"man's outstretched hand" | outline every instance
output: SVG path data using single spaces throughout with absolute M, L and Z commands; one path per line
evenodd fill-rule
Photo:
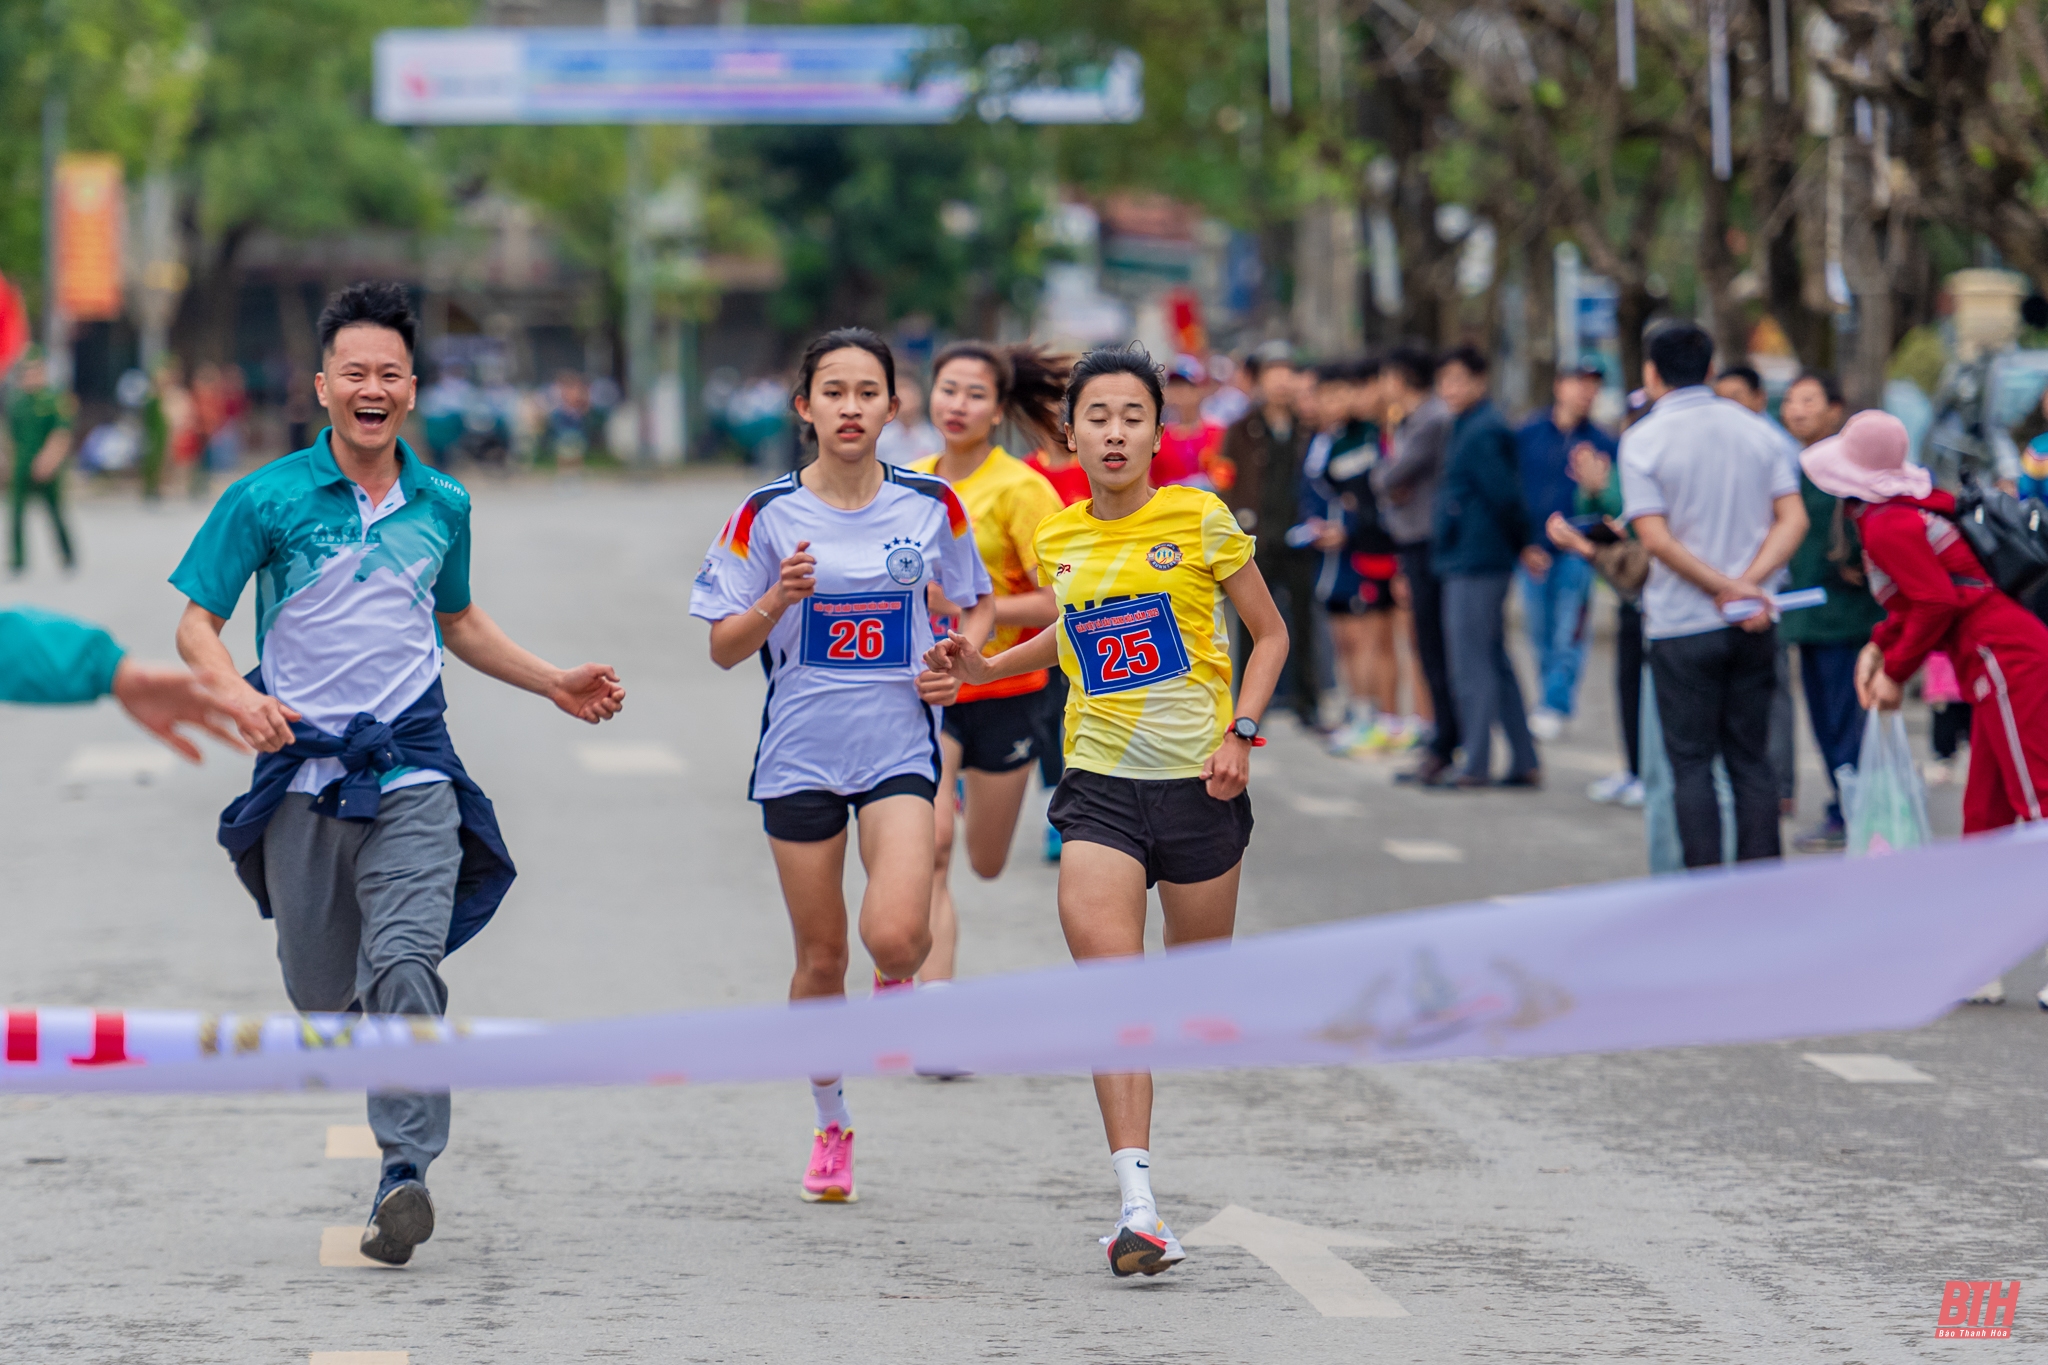
M 241 753 L 250 752 L 219 700 L 192 674 L 182 667 L 138 662 L 124 657 L 117 666 L 111 690 L 115 697 L 137 723 L 195 765 L 203 761 L 202 751 L 176 727 L 194 726 Z
M 615 717 L 623 708 L 625 691 L 615 670 L 606 664 L 588 663 L 563 671 L 547 695 L 565 713 L 594 725 Z

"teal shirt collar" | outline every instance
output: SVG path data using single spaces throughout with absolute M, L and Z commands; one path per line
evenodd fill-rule
M 322 428 L 311 446 L 311 468 L 316 482 L 321 486 L 353 483 L 340 468 L 331 450 L 331 426 Z M 427 485 L 426 468 L 401 437 L 398 442 L 399 483 L 408 503 L 413 502 Z

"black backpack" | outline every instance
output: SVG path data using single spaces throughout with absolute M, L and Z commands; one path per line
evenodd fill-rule
M 1957 510 L 1954 519 L 1963 538 L 1999 589 L 2015 599 L 2023 600 L 2048 577 L 2048 507 L 2035 499 L 2021 500 L 1994 486 L 1968 480 L 1956 497 Z

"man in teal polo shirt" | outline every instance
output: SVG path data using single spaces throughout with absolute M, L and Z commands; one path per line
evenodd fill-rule
M 486 921 L 513 876 L 490 806 L 456 757 L 442 721 L 442 646 L 484 674 L 548 698 L 566 713 L 593 724 L 617 715 L 625 694 L 610 666 L 592 663 L 562 670 L 519 647 L 470 599 L 470 497 L 458 483 L 422 465 L 398 436 L 418 393 L 412 364 L 416 325 L 402 287 L 368 282 L 336 293 L 319 318 L 323 368 L 314 385 L 331 423 L 310 446 L 242 478 L 223 493 L 170 581 L 190 599 L 177 633 L 178 649 L 259 755 L 253 789 L 224 813 L 221 836 L 247 886 L 275 921 L 286 992 L 298 1010 L 438 1015 L 447 1009 L 439 961 Z M 361 1250 L 370 1258 L 401 1265 L 433 1231 L 433 1207 L 422 1176 L 448 1140 L 448 1095 L 371 1094 L 368 1112 L 385 1164 Z M 251 577 L 256 581 L 258 671 L 243 679 L 219 635 Z

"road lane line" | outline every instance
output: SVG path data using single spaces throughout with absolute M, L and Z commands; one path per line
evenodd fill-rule
M 96 781 L 130 781 L 146 783 L 170 774 L 175 768 L 175 755 L 162 745 L 114 744 L 87 744 L 73 750 L 60 773 L 62 781 L 77 783 Z
M 382 1157 L 382 1150 L 369 1125 L 330 1125 L 327 1129 L 325 1156 L 329 1159 L 376 1159 Z
M 1804 1060 L 1851 1083 L 1870 1084 L 1934 1083 L 1936 1078 L 1901 1060 L 1882 1054 L 1841 1054 L 1803 1053 Z
M 1416 839 L 1386 839 L 1382 845 L 1384 852 L 1402 862 L 1418 864 L 1447 864 L 1462 863 L 1465 858 L 1464 850 L 1455 845 L 1440 841 Z
M 1288 796 L 1289 803 L 1297 812 L 1305 815 L 1330 818 L 1352 818 L 1365 814 L 1363 806 L 1355 800 L 1345 797 L 1323 797 L 1298 793 Z
M 579 764 L 585 772 L 602 776 L 624 777 L 641 776 L 671 776 L 684 774 L 687 770 L 686 762 L 669 746 L 656 743 L 579 744 L 576 751 Z
M 363 1231 L 362 1226 L 323 1227 L 319 1253 L 319 1264 L 324 1267 L 344 1268 L 399 1269 L 363 1256 L 359 1250 Z
M 1391 1242 L 1358 1234 L 1321 1230 L 1232 1205 L 1182 1239 L 1186 1246 L 1238 1246 L 1261 1261 L 1326 1317 L 1397 1318 L 1411 1315 L 1355 1267 L 1328 1249 L 1334 1246 L 1390 1247 Z

